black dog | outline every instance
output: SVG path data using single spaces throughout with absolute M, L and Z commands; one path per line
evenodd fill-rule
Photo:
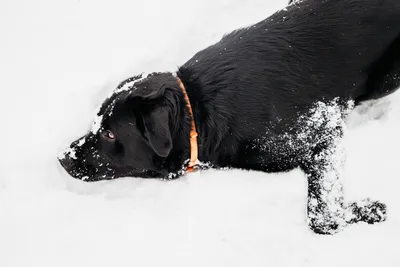
M 200 161 L 215 167 L 230 167 L 269 172 L 286 171 L 299 167 L 306 173 L 308 180 L 308 221 L 311 228 L 318 233 L 329 234 L 337 231 L 347 224 L 362 221 L 373 223 L 385 220 L 386 211 L 383 203 L 367 201 L 345 205 L 339 178 L 344 155 L 341 139 L 344 130 L 343 119 L 350 109 L 362 101 L 379 98 L 393 92 L 399 86 L 400 64 L 400 0 L 309 0 L 294 3 L 263 21 L 249 27 L 237 30 L 225 36 L 217 43 L 199 52 L 179 69 L 175 75 L 171 73 L 156 73 L 132 77 L 123 82 L 103 104 L 90 132 L 72 144 L 60 159 L 61 164 L 75 178 L 90 181 L 128 176 L 174 178 L 183 173 L 188 159 L 196 160 L 197 141 Z M 190 138 L 194 126 L 200 136 Z

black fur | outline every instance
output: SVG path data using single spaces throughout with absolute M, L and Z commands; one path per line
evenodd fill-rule
M 199 52 L 177 70 L 176 74 L 185 86 L 193 109 L 196 126 L 199 133 L 199 159 L 216 167 L 230 167 L 268 172 L 287 171 L 300 166 L 306 174 L 309 182 L 309 198 L 308 211 L 310 228 L 319 233 L 333 233 L 346 223 L 352 223 L 362 220 L 370 222 L 382 221 L 386 217 L 375 214 L 385 214 L 384 204 L 365 201 L 361 209 L 356 203 L 346 207 L 341 194 L 334 197 L 340 208 L 336 213 L 332 213 L 322 191 L 327 190 L 322 186 L 327 172 L 333 172 L 338 180 L 340 171 L 332 162 L 337 146 L 336 140 L 342 136 L 343 130 L 339 120 L 332 129 L 332 114 L 328 112 L 330 106 L 338 108 L 341 118 L 345 117 L 349 99 L 357 104 L 366 100 L 379 98 L 395 91 L 399 87 L 400 63 L 400 0 L 307 0 L 293 3 L 265 20 L 246 28 L 237 30 L 225 36 L 217 43 Z M 127 176 L 154 177 L 177 177 L 189 156 L 190 117 L 177 78 L 171 73 L 155 73 L 146 77 L 136 76 L 122 83 L 114 94 L 104 102 L 99 114 L 102 118 L 100 127 L 73 143 L 60 161 L 67 171 L 76 178 L 92 181 Z M 343 218 L 349 209 L 354 216 L 349 219 Z M 309 123 L 316 113 L 320 114 L 317 122 Z M 107 138 L 108 130 L 115 134 L 115 139 Z M 315 107 L 322 107 L 325 111 L 321 113 Z M 129 90 L 120 90 L 129 84 Z

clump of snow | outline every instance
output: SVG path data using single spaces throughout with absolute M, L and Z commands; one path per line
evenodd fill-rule
M 67 156 L 68 156 L 74 159 L 77 159 L 76 154 L 76 153 L 75 149 L 70 147 L 69 145 L 68 147 L 64 149 L 64 150 L 59 153 L 58 157 L 59 159 L 63 159 Z
M 134 80 L 131 80 L 131 81 L 124 83 L 123 86 L 120 87 L 115 90 L 114 91 L 115 94 L 118 94 L 122 92 L 131 90 L 136 82 L 138 81 Z
M 80 139 L 77 144 L 78 147 L 82 147 L 86 142 L 86 138 L 84 137 Z
M 102 121 L 103 117 L 103 115 L 96 115 L 92 124 L 91 131 L 93 134 L 97 134 L 98 132 L 101 128 Z
M 136 84 L 142 81 L 147 78 L 149 74 L 145 73 L 140 74 L 142 75 L 135 76 L 131 78 L 128 78 L 124 83 L 120 85 L 114 90 L 113 94 L 118 94 L 122 92 L 133 90 L 135 90 L 135 84 Z

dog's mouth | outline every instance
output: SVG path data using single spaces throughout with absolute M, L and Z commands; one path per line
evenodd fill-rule
M 74 159 L 68 155 L 62 155 L 58 157 L 59 164 L 60 163 L 63 168 L 68 174 L 74 178 L 85 181 L 92 181 L 95 177 L 96 176 L 90 174 L 90 169 L 85 167 L 81 164 L 77 164 L 77 160 Z M 98 180 L 100 179 L 95 179 Z
M 83 164 L 77 160 L 68 156 L 63 155 L 58 158 L 60 164 L 67 173 L 74 178 L 80 180 L 87 182 L 94 182 L 104 180 L 112 180 L 118 178 L 126 177 L 145 178 L 165 178 L 167 175 L 161 172 L 152 170 L 141 170 L 135 169 L 116 171 L 108 167 L 104 168 L 101 170 L 97 168 L 91 167 Z

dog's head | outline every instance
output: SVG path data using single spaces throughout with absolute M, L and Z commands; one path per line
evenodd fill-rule
M 76 178 L 88 181 L 94 181 L 127 176 L 148 177 L 165 177 L 169 171 L 166 165 L 166 160 L 170 154 L 173 147 L 173 139 L 177 132 L 176 122 L 180 112 L 179 103 L 181 95 L 177 78 L 170 73 L 154 73 L 144 77 L 141 75 L 130 78 L 121 83 L 109 98 L 104 101 L 94 121 L 91 129 L 88 133 L 71 144 L 59 157 L 60 163 L 69 174 Z

